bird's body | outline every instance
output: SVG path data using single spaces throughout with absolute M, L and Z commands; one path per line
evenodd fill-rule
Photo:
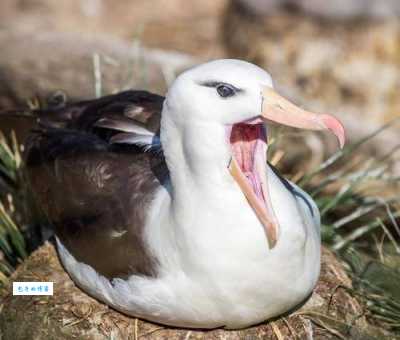
M 267 73 L 253 65 L 241 61 L 223 60 L 202 65 L 181 75 L 170 89 L 164 102 L 162 97 L 144 92 L 131 91 L 97 100 L 70 105 L 53 114 L 53 118 L 42 118 L 42 129 L 33 135 L 27 145 L 27 166 L 33 191 L 55 229 L 60 257 L 66 269 L 76 283 L 91 295 L 125 313 L 161 323 L 183 327 L 213 328 L 218 327 L 241 328 L 284 313 L 303 301 L 310 294 L 318 279 L 320 263 L 320 225 L 318 209 L 312 199 L 298 187 L 279 176 L 274 168 L 266 164 L 266 134 L 264 126 L 257 118 L 261 113 L 264 117 L 303 128 L 322 129 L 329 128 L 343 141 L 341 126 L 331 117 L 326 115 L 314 116 L 293 106 L 271 92 L 271 79 Z M 284 116 L 280 109 L 297 116 Z
M 126 313 L 161 323 L 183 327 L 210 328 L 220 327 L 233 328 L 242 328 L 280 314 L 303 301 L 311 292 L 318 278 L 320 255 L 319 216 L 318 209 L 313 205 L 314 217 L 303 198 L 297 197 L 284 186 L 270 168 L 272 201 L 280 219 L 283 242 L 278 244 L 271 252 L 266 245 L 265 236 L 261 228 L 250 229 L 245 226 L 257 225 L 257 219 L 250 209 L 243 211 L 244 197 L 237 188 L 230 188 L 228 200 L 210 195 L 196 187 L 192 188 L 197 192 L 191 203 L 202 202 L 202 206 L 184 207 L 185 211 L 179 218 L 183 223 L 170 219 L 171 200 L 166 188 L 160 188 L 148 210 L 152 213 L 147 221 L 145 239 L 147 244 L 159 262 L 156 277 L 146 277 L 134 275 L 124 280 L 114 280 L 112 284 L 86 265 L 77 262 L 65 248 L 61 246 L 61 258 L 68 271 L 79 285 L 99 299 Z M 229 217 L 232 210 L 242 210 L 242 214 Z M 307 194 L 296 187 L 296 191 L 312 202 Z

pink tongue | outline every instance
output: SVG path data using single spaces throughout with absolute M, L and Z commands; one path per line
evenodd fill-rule
M 232 146 L 234 156 L 241 168 L 243 173 L 247 174 L 253 170 L 253 165 L 254 161 L 253 157 L 256 144 L 257 140 L 260 136 L 259 126 L 255 125 L 252 125 L 241 123 L 233 125 L 230 138 L 230 142 Z
M 251 184 L 254 192 L 260 199 L 264 200 L 262 185 L 260 179 L 260 174 L 258 174 L 256 163 L 260 161 L 257 156 L 259 152 L 265 152 L 260 144 L 265 144 L 263 137 L 263 128 L 262 124 L 253 124 L 253 125 L 242 123 L 233 125 L 230 140 L 232 147 L 233 154 L 243 173 Z M 261 161 L 265 157 L 261 157 Z
M 236 173 L 234 177 L 240 179 L 239 184 L 253 209 L 264 227 L 270 248 L 274 247 L 277 241 L 279 230 L 279 224 L 273 209 L 268 187 L 267 178 L 267 161 L 266 157 L 267 147 L 266 138 L 263 124 L 250 124 L 240 123 L 232 126 L 230 133 L 230 142 L 233 155 Z M 247 178 L 248 185 L 245 183 Z

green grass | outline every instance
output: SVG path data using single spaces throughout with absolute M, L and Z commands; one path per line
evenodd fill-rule
M 27 255 L 27 249 L 25 239 L 19 226 L 23 223 L 25 216 L 20 216 L 26 212 L 25 192 L 26 184 L 22 169 L 22 162 L 19 147 L 14 134 L 11 135 L 8 142 L 4 135 L 0 132 L 0 230 L 0 285 L 7 282 L 7 278 L 15 268 Z
M 320 209 L 322 221 L 322 234 L 323 242 L 336 252 L 344 262 L 352 279 L 353 285 L 352 292 L 364 301 L 369 313 L 374 319 L 383 322 L 389 329 L 400 332 L 400 228 L 398 222 L 400 215 L 400 197 L 397 193 L 400 187 L 400 178 L 391 173 L 391 164 L 396 156 L 396 152 L 400 149 L 400 145 L 395 146 L 385 154 L 379 157 L 366 156 L 352 162 L 353 158 L 362 152 L 362 147 L 380 133 L 397 123 L 398 119 L 385 125 L 373 133 L 335 153 L 313 171 L 300 179 L 299 185 L 306 189 L 313 197 Z M 325 190 L 330 186 L 335 186 L 335 191 Z

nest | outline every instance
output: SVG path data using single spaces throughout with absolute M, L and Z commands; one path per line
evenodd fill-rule
M 195 330 L 171 328 L 126 316 L 95 300 L 76 287 L 62 267 L 52 244 L 47 243 L 32 254 L 17 270 L 11 277 L 11 281 L 54 281 L 54 296 L 11 296 L 11 285 L 1 293 L 0 336 L 4 339 L 108 339 L 227 339 L 334 339 L 338 338 L 347 339 L 351 338 L 366 339 L 376 330 L 367 322 L 362 304 L 349 292 L 351 282 L 342 266 L 329 250 L 323 248 L 322 259 L 322 269 L 320 279 L 312 296 L 301 308 L 286 316 L 244 330 Z

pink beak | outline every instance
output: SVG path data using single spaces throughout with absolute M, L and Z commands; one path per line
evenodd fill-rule
M 330 115 L 313 113 L 300 108 L 279 95 L 271 87 L 265 87 L 262 92 L 263 99 L 261 117 L 268 120 L 281 124 L 297 128 L 313 130 L 327 130 L 333 132 L 337 138 L 341 149 L 345 144 L 345 135 L 343 126 L 340 121 Z M 253 186 L 247 179 L 234 156 L 229 166 L 229 171 L 241 189 L 251 207 L 263 226 L 266 234 L 269 246 L 272 249 L 276 244 L 278 240 L 279 230 L 279 223 L 273 210 L 268 187 L 266 171 L 266 155 L 259 155 L 253 157 L 259 161 L 255 167 L 262 187 L 263 195 L 265 202 L 261 201 L 259 197 L 255 194 Z M 262 152 L 266 153 L 266 143 Z
M 333 116 L 326 114 L 318 114 L 304 110 L 277 94 L 272 88 L 267 87 L 262 91 L 263 100 L 261 117 L 277 123 L 296 128 L 314 130 L 328 130 L 334 133 L 338 140 L 340 148 L 343 148 L 345 141 L 345 135 L 344 128 L 341 122 Z

